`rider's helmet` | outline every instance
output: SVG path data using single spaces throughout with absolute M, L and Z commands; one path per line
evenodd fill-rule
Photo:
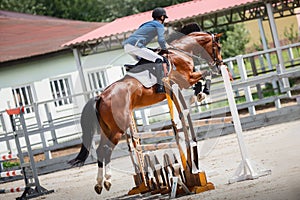
M 162 16 L 166 17 L 164 18 L 168 18 L 168 17 L 164 8 L 158 7 L 159 8 L 155 8 L 152 13 L 152 17 L 155 19 L 157 19 L 161 17 Z

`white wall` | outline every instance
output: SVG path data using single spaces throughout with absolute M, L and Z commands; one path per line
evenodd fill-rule
M 127 63 L 133 63 L 137 62 L 130 56 L 131 55 L 125 54 L 123 49 L 119 49 L 119 50 L 110 51 L 101 53 L 102 54 L 95 54 L 83 57 L 81 57 L 82 64 L 84 69 L 95 68 L 95 67 L 114 66 L 122 66 Z
M 73 94 L 83 93 L 82 87 L 73 54 L 69 53 L 67 54 L 54 56 L 40 60 L 22 63 L 4 67 L 0 67 L 0 111 L 3 111 L 8 108 L 7 101 L 10 101 L 11 107 L 14 107 L 14 103 L 12 91 L 12 87 L 17 87 L 29 84 L 33 87 L 35 102 L 41 102 L 48 101 L 53 99 L 49 81 L 51 80 L 63 77 L 70 77 L 72 87 L 71 89 Z M 87 72 L 105 69 L 107 77 L 108 83 L 109 84 L 118 80 L 123 77 L 122 66 L 125 63 L 135 62 L 130 56 L 123 53 L 123 49 L 117 50 L 89 56 L 81 57 L 86 81 L 88 82 Z M 55 107 L 53 102 L 48 103 L 49 109 L 51 112 L 52 118 L 58 118 L 69 115 L 80 113 L 85 103 L 84 96 L 79 96 L 74 98 L 73 104 L 62 107 Z M 69 127 L 55 131 L 58 136 L 62 136 L 73 132 L 80 132 L 80 126 L 74 123 L 74 127 Z M 47 117 L 44 104 L 38 104 L 39 115 L 42 123 L 46 121 Z M 36 124 L 34 114 L 25 116 L 28 122 Z M 8 130 L 11 131 L 10 121 L 8 116 L 4 114 L 5 123 Z M 40 141 L 39 135 L 32 137 L 32 144 Z M 45 134 L 47 139 L 49 139 L 51 135 L 50 132 Z M 14 147 L 14 141 L 11 141 L 12 146 Z M 1 147 L 0 152 L 4 150 Z M 6 145 L 1 144 L 2 147 Z

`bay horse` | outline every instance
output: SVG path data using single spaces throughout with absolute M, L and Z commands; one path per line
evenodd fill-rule
M 111 186 L 111 175 L 110 162 L 112 151 L 128 128 L 130 124 L 133 110 L 139 108 L 149 106 L 162 101 L 167 97 L 164 93 L 156 94 L 156 85 L 149 88 L 144 87 L 137 79 L 127 75 L 120 80 L 110 85 L 97 97 L 89 100 L 86 104 L 82 112 L 81 119 L 82 134 L 83 140 L 80 151 L 76 158 L 68 162 L 73 166 L 82 166 L 87 158 L 89 154 L 92 143 L 94 132 L 101 133 L 101 137 L 99 145 L 96 150 L 98 163 L 98 170 L 97 183 L 94 190 L 100 195 L 104 183 L 105 190 L 109 190 Z M 194 68 L 193 56 L 200 56 L 208 62 L 210 67 L 218 69 L 223 63 L 220 51 L 221 47 L 219 40 L 221 34 L 213 34 L 205 32 L 193 32 L 175 40 L 170 43 L 171 47 L 169 50 L 167 57 L 170 63 L 170 69 L 168 78 L 178 84 L 180 88 L 189 88 L 195 84 L 207 74 L 208 70 L 200 71 L 195 71 Z

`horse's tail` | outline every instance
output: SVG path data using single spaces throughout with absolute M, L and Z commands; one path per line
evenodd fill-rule
M 72 165 L 73 166 L 80 166 L 84 165 L 85 160 L 88 158 L 90 149 L 92 144 L 93 137 L 96 131 L 98 134 L 100 131 L 100 126 L 98 120 L 98 112 L 96 106 L 96 105 L 99 100 L 99 98 L 93 99 L 95 98 L 91 98 L 86 104 L 83 109 L 81 116 L 81 121 L 80 121 L 82 129 L 82 143 L 80 151 L 76 158 L 69 161 L 68 164 Z

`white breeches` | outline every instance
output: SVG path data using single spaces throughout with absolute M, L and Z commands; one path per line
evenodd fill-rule
M 130 44 L 126 44 L 125 46 L 124 44 L 124 49 L 126 53 L 130 54 L 132 56 L 136 59 L 137 59 L 137 57 L 143 58 L 150 61 L 154 62 L 158 59 L 161 59 L 163 62 L 163 57 L 159 55 L 151 50 L 147 48 L 140 48 L 136 46 L 134 46 Z

